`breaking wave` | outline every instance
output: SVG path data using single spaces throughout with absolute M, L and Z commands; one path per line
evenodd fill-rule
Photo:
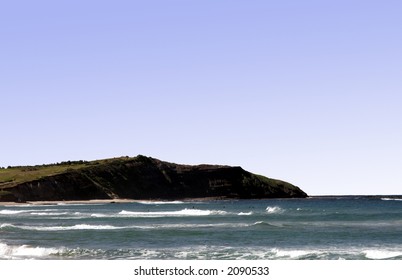
M 161 205 L 166 204 L 183 204 L 186 202 L 182 201 L 136 201 L 136 203 L 148 205 L 156 205 L 163 204 Z
M 27 213 L 34 211 L 35 210 L 0 210 L 0 215 L 14 215 L 18 214 Z
M 13 210 L 3 209 L 5 210 L 0 210 L 0 215 L 15 215 L 24 214 L 35 215 L 35 213 L 47 212 L 53 212 L 57 213 L 58 210 L 54 209 L 50 209 L 32 210 L 33 209 L 25 210 Z
M 12 246 L 4 243 L 0 243 L 0 259 L 37 259 L 49 257 L 52 255 L 62 253 L 66 250 L 62 248 L 53 248 L 35 247 L 27 245 L 16 245 Z
M 386 201 L 402 201 L 402 198 L 381 198 L 381 200 Z
M 241 212 L 236 215 L 240 216 L 249 216 L 253 214 L 253 212 L 251 211 L 249 212 Z
M 15 228 L 24 230 L 45 231 L 57 231 L 78 230 L 111 230 L 129 228 L 131 227 L 121 227 L 109 225 L 98 225 L 80 224 L 69 226 L 27 226 L 21 225 L 5 224 L 1 224 L 0 228 Z
M 119 211 L 119 215 L 129 216 L 132 217 L 173 217 L 194 216 L 201 216 L 220 215 L 224 215 L 228 213 L 226 211 L 214 210 L 205 210 L 193 209 L 189 209 L 185 209 L 176 211 L 171 211 L 149 212 L 140 212 L 128 211 L 124 210 L 120 212 Z
M 400 251 L 382 250 L 365 250 L 363 252 L 367 259 L 377 260 L 394 259 L 400 257 L 402 257 L 402 252 Z
M 143 260 L 150 259 L 182 259 L 205 260 L 274 260 L 338 260 L 365 259 L 380 260 L 391 259 L 398 260 L 402 259 L 402 252 L 386 250 L 369 250 L 355 249 L 351 251 L 347 250 L 330 248 L 294 248 L 284 249 L 260 247 L 241 247 L 219 246 L 203 246 L 160 248 L 159 249 L 151 248 L 89 249 L 91 248 L 53 248 L 35 247 L 26 245 L 16 246 L 11 246 L 0 242 L 0 259 L 47 259 L 51 258 L 74 259 L 139 259 Z
M 71 215 L 78 215 L 81 213 L 77 212 L 73 213 L 69 212 L 49 212 L 51 213 L 47 212 L 34 212 L 30 213 L 31 215 L 42 216 L 54 216 Z
M 266 212 L 270 214 L 276 214 L 283 213 L 284 211 L 283 209 L 277 206 L 272 207 L 268 206 L 266 209 Z
M 249 226 L 259 226 L 274 227 L 283 227 L 283 225 L 281 224 L 271 223 L 263 221 L 258 221 L 254 223 Z

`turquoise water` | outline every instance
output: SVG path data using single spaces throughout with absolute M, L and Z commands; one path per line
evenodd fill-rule
M 306 199 L 239 200 L 193 202 L 176 201 L 168 202 L 147 202 L 91 204 L 79 204 L 0 206 L 0 259 L 286 259 L 402 259 L 402 198 L 372 197 L 341 197 L 323 198 L 318 197 Z

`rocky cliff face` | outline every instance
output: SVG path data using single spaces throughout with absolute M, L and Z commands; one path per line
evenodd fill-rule
M 297 187 L 283 181 L 271 179 L 248 172 L 239 167 L 208 165 L 201 165 L 193 166 L 174 164 L 143 156 L 123 160 L 116 160 L 106 163 L 102 163 L 74 170 L 69 170 L 60 174 L 45 177 L 35 180 L 18 184 L 7 189 L 7 195 L 1 196 L 0 201 L 16 201 L 20 202 L 46 200 L 77 200 L 120 198 L 141 199 L 176 199 L 213 197 L 236 198 L 280 198 L 307 197 L 306 193 Z

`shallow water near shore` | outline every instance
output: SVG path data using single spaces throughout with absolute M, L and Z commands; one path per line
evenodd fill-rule
M 352 260 L 363 259 L 402 259 L 402 197 L 373 197 L 355 196 L 353 197 L 316 197 L 305 199 L 235 200 L 201 201 L 182 201 L 158 202 L 152 201 L 121 203 L 102 203 L 90 204 L 78 203 L 43 205 L 31 205 L 27 204 L 0 206 L 0 259 L 205 259 L 209 260 L 218 259 L 348 259 Z

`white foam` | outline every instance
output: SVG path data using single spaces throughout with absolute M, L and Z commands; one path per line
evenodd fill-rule
M 98 213 L 94 213 L 89 216 L 97 218 L 111 217 L 111 215 L 102 214 Z
M 249 212 L 241 212 L 236 215 L 243 216 L 249 216 L 253 214 L 253 212 L 251 211 Z
M 153 205 L 156 204 L 154 205 L 163 204 L 183 204 L 186 202 L 180 201 L 136 201 L 137 203 L 149 205 Z
M 30 212 L 32 210 L 1 210 L 0 213 L 2 215 L 13 215 L 17 214 L 26 213 Z
M 402 201 L 402 199 L 396 198 L 381 198 L 381 200 L 386 201 Z
M 402 252 L 400 251 L 381 250 L 365 250 L 367 251 L 363 251 L 363 252 L 367 258 L 377 260 L 394 258 L 400 256 L 402 256 Z
M 15 204 L 11 204 L 13 205 L 3 205 L 4 207 L 13 208 L 20 208 L 33 207 L 37 205 L 27 204 L 19 204 L 21 205 Z
M 303 249 L 290 250 L 282 249 L 280 250 L 276 248 L 269 251 L 271 252 L 269 253 L 273 254 L 275 259 L 296 259 L 296 260 L 310 255 L 314 255 L 316 256 L 321 255 L 326 252 L 324 252 L 320 250 L 301 250 Z
M 34 209 L 26 210 L 13 210 L 3 209 L 5 210 L 0 210 L 0 215 L 11 215 L 26 214 L 30 214 L 38 212 L 55 212 L 59 210 L 54 209 L 50 209 L 32 210 Z
M 252 248 L 220 246 L 193 246 L 191 247 L 182 247 L 174 249 L 161 249 L 156 251 L 144 249 L 135 251 L 139 254 L 138 258 L 144 259 L 163 258 L 169 257 L 177 259 L 235 259 L 239 260 L 260 259 L 283 259 L 287 260 L 294 259 L 299 259 L 314 254 L 322 255 L 322 251 L 296 250 L 286 250 L 270 249 L 261 247 Z
M 219 215 L 223 215 L 228 213 L 226 211 L 212 210 L 189 209 L 188 209 L 186 207 L 186 209 L 175 211 L 171 211 L 149 212 L 140 212 L 126 211 L 124 210 L 118 213 L 122 215 L 133 217 L 170 217 L 174 216 L 178 217 L 187 216 L 200 216 Z
M 48 213 L 50 212 L 32 212 L 29 214 L 39 216 L 53 216 L 68 215 L 73 213 L 67 212 L 54 212 Z
M 283 209 L 277 206 L 272 207 L 268 206 L 266 209 L 266 212 L 270 214 L 276 214 L 283 213 L 284 211 Z
M 27 245 L 15 246 L 11 246 L 4 243 L 0 243 L 0 259 L 25 259 L 45 257 L 50 255 L 59 253 L 63 251 L 64 249 L 38 247 L 34 247 Z
M 1 224 L 0 228 L 4 228 L 8 227 L 17 228 L 25 230 L 42 231 L 60 231 L 81 230 L 111 230 L 118 229 L 131 228 L 129 227 L 119 227 L 108 225 L 99 225 L 79 224 L 71 226 L 18 226 L 10 224 Z
M 122 229 L 127 227 L 119 227 L 108 225 L 94 225 L 84 224 L 80 224 L 78 225 L 71 226 L 69 227 L 65 227 L 64 230 L 105 230 Z
M 53 206 L 98 206 L 107 204 L 109 203 L 57 203 L 57 204 Z
M 247 226 L 257 226 L 262 225 L 274 227 L 283 227 L 283 225 L 278 223 L 270 223 L 263 221 L 258 221 L 254 223 L 250 225 L 250 224 Z
M 13 225 L 11 224 L 5 223 L 0 225 L 0 230 L 2 228 L 13 227 Z

